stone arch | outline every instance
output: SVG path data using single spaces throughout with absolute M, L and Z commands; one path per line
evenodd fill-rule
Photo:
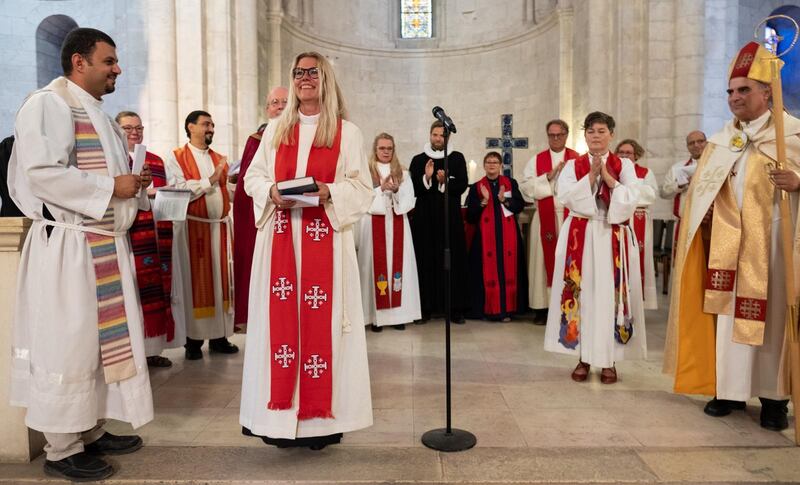
M 69 16 L 57 14 L 49 16 L 42 20 L 36 30 L 37 86 L 41 88 L 63 73 L 60 60 L 60 52 L 62 44 L 67 34 L 78 26 L 77 22 Z

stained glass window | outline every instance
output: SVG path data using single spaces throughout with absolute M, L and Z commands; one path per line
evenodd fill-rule
M 401 34 L 402 38 L 432 38 L 432 0 L 401 0 Z

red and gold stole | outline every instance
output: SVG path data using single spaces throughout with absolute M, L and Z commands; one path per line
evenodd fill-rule
M 482 255 L 482 267 L 485 291 L 484 313 L 488 315 L 496 315 L 502 313 L 501 298 L 498 265 L 498 258 L 502 258 L 502 264 L 504 269 L 505 297 L 505 311 L 510 313 L 517 310 L 517 253 L 518 249 L 517 236 L 517 224 L 514 217 L 504 217 L 501 210 L 501 226 L 504 247 L 498 248 L 496 242 L 496 217 L 495 210 L 496 198 L 492 195 L 487 205 L 483 210 L 479 221 Z M 500 176 L 498 190 L 505 193 L 512 191 L 512 183 L 508 177 Z M 481 187 L 492 194 L 491 184 L 486 176 L 476 183 L 479 194 Z
M 645 285 L 645 247 L 647 220 L 647 212 L 646 208 L 637 208 L 633 217 L 633 231 L 638 244 L 640 267 L 640 275 L 643 289 Z M 650 170 L 634 162 L 634 166 L 636 174 L 639 179 L 644 180 Z
M 192 281 L 192 289 L 194 313 L 194 318 L 206 318 L 214 316 L 216 311 L 215 307 L 211 232 L 209 223 L 187 219 L 188 235 Z M 229 293 L 229 283 L 227 245 L 227 231 L 220 229 L 220 273 L 222 281 L 222 289 L 224 309 L 227 310 L 230 304 Z M 198 180 L 202 178 L 196 162 L 187 144 L 174 150 L 174 154 L 182 170 L 186 180 Z M 203 219 L 208 219 L 208 212 L 205 197 L 201 196 L 189 204 L 187 213 L 192 216 Z M 223 204 L 223 218 L 227 216 L 230 208 L 230 201 L 225 182 L 227 178 L 227 167 L 221 173 L 219 186 L 222 192 Z M 224 157 L 209 149 L 209 154 L 215 167 L 226 162 Z
M 164 335 L 169 343 L 174 339 L 174 322 L 171 311 L 171 269 L 172 221 L 154 222 L 152 210 L 139 210 L 135 221 L 129 230 L 136 271 L 136 276 L 143 314 L 144 332 L 146 338 Z M 160 157 L 148 151 L 145 159 L 152 172 L 153 186 L 157 188 L 167 185 L 164 163 Z
M 402 303 L 402 280 L 404 234 L 403 216 L 393 213 L 389 215 L 371 215 L 373 251 L 373 280 L 376 306 L 377 310 L 399 307 Z M 385 225 L 391 216 L 393 241 L 392 246 L 392 263 L 391 274 L 388 273 L 388 268 Z
M 271 366 L 270 400 L 267 407 L 272 410 L 291 409 L 298 372 L 296 354 L 298 348 L 302 365 L 300 374 L 298 419 L 333 418 L 331 406 L 333 369 L 331 331 L 333 295 L 334 236 L 329 219 L 323 207 L 302 208 L 301 249 L 301 274 L 298 282 L 296 267 L 297 254 L 294 248 L 290 210 L 276 210 L 272 225 L 273 236 L 272 243 L 269 307 Z M 311 146 L 305 174 L 296 174 L 299 138 L 299 123 L 294 126 L 292 144 L 281 144 L 277 151 L 275 165 L 275 182 L 289 180 L 299 176 L 313 176 L 318 183 L 334 183 L 341 145 L 341 119 L 332 147 Z
M 580 342 L 580 297 L 583 256 L 588 219 L 573 215 L 568 231 L 568 238 L 566 249 L 564 275 L 564 286 L 561 298 L 561 316 L 559 341 L 565 348 L 574 349 Z M 622 319 L 618 318 L 615 327 L 615 339 L 624 345 L 631 338 L 633 329 L 628 310 L 626 280 L 623 266 L 622 249 L 619 242 L 625 229 L 619 225 L 612 225 L 612 254 L 614 269 L 616 315 L 622 309 L 626 318 Z M 577 181 L 581 179 L 590 172 L 589 154 L 585 154 L 574 161 Z M 606 162 L 606 167 L 612 177 L 618 180 L 622 167 L 621 160 L 610 152 Z M 609 208 L 612 189 L 602 181 L 597 195 Z M 625 250 L 625 263 L 627 263 L 627 238 Z
M 547 286 L 551 288 L 555 264 L 555 252 L 559 231 L 555 209 L 555 202 L 554 197 L 550 196 L 536 201 L 540 224 L 540 234 L 544 255 L 544 261 L 545 265 Z M 536 162 L 536 174 L 539 176 L 549 173 L 553 167 L 550 149 L 537 153 Z M 564 161 L 568 160 L 578 158 L 578 153 L 568 148 L 565 148 Z M 564 218 L 568 217 L 568 211 L 565 207 L 564 212 Z

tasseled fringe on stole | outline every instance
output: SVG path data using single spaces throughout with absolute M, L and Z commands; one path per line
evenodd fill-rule
M 276 402 L 270 401 L 267 406 L 269 410 L 284 410 L 291 409 L 292 405 L 292 401 L 280 401 Z
M 320 409 L 314 409 L 310 410 L 306 409 L 301 409 L 298 413 L 298 420 L 307 420 L 316 418 L 331 419 L 335 419 L 331 411 Z

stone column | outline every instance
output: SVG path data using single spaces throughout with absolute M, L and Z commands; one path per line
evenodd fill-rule
M 0 272 L 3 276 L 0 280 L 0 346 L 3 350 L 3 356 L 0 360 L 0 462 L 29 462 L 41 453 L 45 442 L 42 434 L 27 428 L 24 422 L 26 410 L 22 408 L 9 406 L 9 397 L 11 366 L 10 352 L 13 346 L 12 337 L 12 328 L 18 269 L 22 247 L 31 223 L 27 218 L 0 218 Z
M 184 130 L 184 119 L 192 110 L 203 110 L 207 109 L 206 86 L 206 57 L 204 53 L 207 47 L 207 41 L 204 29 L 204 20 L 203 3 L 199 0 L 175 0 L 176 8 L 176 51 L 182 54 L 177 56 L 176 69 L 176 84 L 180 87 L 177 98 L 178 141 L 181 145 L 188 141 Z
M 237 115 L 237 126 L 235 143 L 239 146 L 239 151 L 235 154 L 235 158 L 239 157 L 243 149 L 245 140 L 248 134 L 255 131 L 259 123 L 259 116 L 263 111 L 261 102 L 258 93 L 258 16 L 256 0 L 240 0 L 235 3 L 236 27 L 235 31 L 236 41 L 236 51 Z
M 575 138 L 581 134 L 573 117 L 573 56 L 574 14 L 572 8 L 566 8 L 557 10 L 559 28 L 559 70 L 558 74 L 559 90 L 559 118 L 567 122 L 571 128 L 568 146 L 575 147 Z
M 705 46 L 705 36 L 704 32 L 705 24 L 705 3 L 691 0 L 677 0 L 675 7 L 675 40 L 674 55 L 675 62 L 674 79 L 673 148 L 675 154 L 686 155 L 685 137 L 688 132 L 699 128 L 703 118 L 703 97 Z
M 143 98 L 147 104 L 147 112 L 143 114 L 146 128 L 145 137 L 149 150 L 163 157 L 184 139 L 182 125 L 179 121 L 177 93 L 176 28 L 176 9 L 174 0 L 147 0 L 147 43 L 148 47 L 147 74 L 148 78 Z
M 267 30 L 267 57 L 266 62 L 268 85 L 269 87 L 262 86 L 264 94 L 268 93 L 272 86 L 278 86 L 286 82 L 282 75 L 284 68 L 282 64 L 281 47 L 281 25 L 283 18 L 282 8 L 279 0 L 269 0 L 268 5 L 266 26 Z
M 235 46 L 233 40 L 234 10 L 232 0 L 220 0 L 209 2 L 204 2 L 205 8 L 204 34 L 206 39 L 204 52 L 207 84 L 206 89 L 207 107 L 215 123 L 214 150 L 227 156 L 231 164 L 239 155 L 234 128 L 237 106 L 235 89 L 236 84 L 233 78 L 235 69 L 234 54 Z

